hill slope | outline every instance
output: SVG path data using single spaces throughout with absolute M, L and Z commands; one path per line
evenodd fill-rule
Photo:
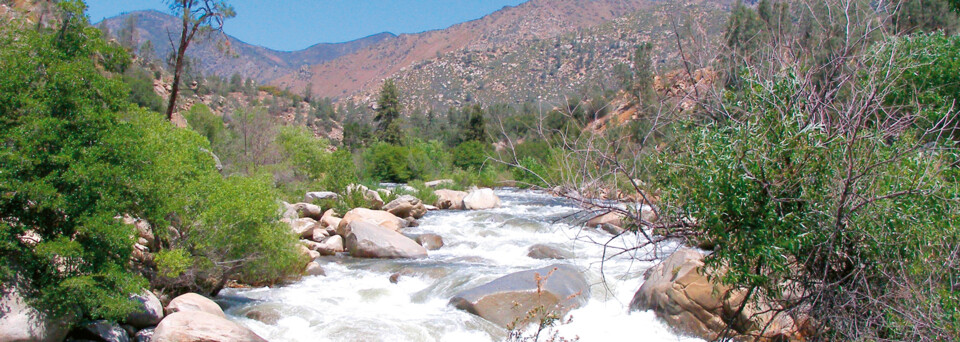
M 314 95 L 329 97 L 346 97 L 371 88 L 377 88 L 383 79 L 417 63 L 459 50 L 482 51 L 490 49 L 513 49 L 518 43 L 531 40 L 552 38 L 569 31 L 593 26 L 642 9 L 655 2 L 649 0 L 532 0 L 515 7 L 508 7 L 480 19 L 456 25 L 446 29 L 414 34 L 406 34 L 391 38 L 328 62 L 278 78 L 271 83 L 281 88 L 288 88 L 298 93 L 311 85 Z
M 394 37 L 391 33 L 382 33 L 350 42 L 330 44 L 326 43 L 315 45 L 303 50 L 290 52 L 274 50 L 259 46 L 248 44 L 228 35 L 218 33 L 199 41 L 188 49 L 188 55 L 201 61 L 200 70 L 207 74 L 215 74 L 228 77 L 234 73 L 265 83 L 281 76 L 296 72 L 302 68 L 326 62 Z M 156 52 L 155 58 L 164 60 L 173 49 L 169 38 L 179 39 L 180 25 L 179 18 L 156 10 L 132 12 L 104 20 L 101 25 L 105 25 L 114 36 L 120 32 L 130 17 L 135 20 L 138 45 L 151 40 Z

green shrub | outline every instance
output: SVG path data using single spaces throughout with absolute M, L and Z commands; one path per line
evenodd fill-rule
M 520 160 L 518 167 L 514 167 L 511 169 L 513 178 L 517 183 L 518 187 L 524 188 L 533 187 L 546 187 L 545 177 L 549 177 L 547 170 L 537 159 L 528 156 Z
M 489 146 L 490 145 L 477 141 L 469 141 L 461 144 L 454 148 L 452 152 L 452 164 L 455 166 L 464 170 L 469 170 L 480 171 L 487 159 Z
M 376 181 L 402 183 L 414 178 L 409 166 L 409 150 L 401 146 L 394 145 L 383 143 L 376 143 L 367 150 L 363 152 L 364 166 L 367 177 Z
M 200 103 L 191 107 L 191 108 L 183 114 L 192 130 L 207 138 L 211 145 L 219 143 L 224 139 L 225 129 L 222 119 L 213 114 L 209 107 L 204 104 Z

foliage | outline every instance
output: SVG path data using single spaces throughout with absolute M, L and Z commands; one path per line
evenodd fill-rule
M 200 103 L 194 105 L 191 109 L 184 113 L 184 116 L 191 128 L 202 136 L 206 137 L 211 146 L 224 140 L 226 134 L 222 119 L 213 114 L 209 107 L 204 104 Z
M 163 112 L 165 105 L 163 99 L 154 92 L 153 77 L 152 73 L 145 69 L 138 67 L 131 67 L 126 70 L 122 77 L 124 83 L 128 85 L 130 89 L 129 97 L 129 101 L 147 109 L 158 112 Z
M 378 139 L 389 144 L 398 145 L 402 143 L 404 135 L 401 129 L 399 120 L 401 111 L 399 100 L 399 90 L 392 79 L 387 79 L 382 87 L 380 96 L 377 104 L 376 115 L 373 120 L 377 123 Z
M 131 107 L 126 101 L 128 91 L 121 82 L 104 76 L 101 67 L 113 72 L 120 72 L 129 58 L 119 46 L 109 45 L 100 38 L 100 31 L 89 26 L 82 14 L 84 7 L 80 1 L 65 1 L 58 4 L 65 14 L 58 31 L 14 29 L 15 25 L 0 25 L 0 140 L 4 146 L 0 151 L 0 279 L 7 284 L 15 277 L 26 280 L 31 290 L 25 293 L 34 303 L 59 313 L 77 312 L 85 317 L 114 319 L 123 317 L 132 307 L 126 296 L 139 290 L 145 281 L 125 269 L 130 252 L 132 229 L 112 218 L 118 213 L 135 208 L 138 196 L 131 188 L 132 176 L 143 157 L 130 142 L 137 141 L 136 129 L 115 114 Z M 35 246 L 24 235 L 37 234 L 39 241 Z
M 462 143 L 453 149 L 452 153 L 452 164 L 457 167 L 466 170 L 470 170 L 479 171 L 483 166 L 487 159 L 487 156 L 489 145 L 475 140 Z
M 410 156 L 409 150 L 405 147 L 380 142 L 382 143 L 376 143 L 363 152 L 363 160 L 367 177 L 379 181 L 401 183 L 415 178 L 409 167 L 408 160 Z

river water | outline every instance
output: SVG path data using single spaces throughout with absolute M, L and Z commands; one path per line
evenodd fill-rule
M 636 261 L 633 253 L 607 259 L 600 268 L 604 250 L 603 245 L 613 236 L 605 232 L 581 228 L 571 216 L 579 212 L 571 202 L 532 191 L 503 189 L 496 191 L 502 202 L 502 208 L 479 211 L 433 211 L 423 218 L 419 227 L 409 228 L 404 233 L 434 233 L 443 237 L 445 246 L 421 260 L 379 260 L 342 257 L 323 257 L 319 260 L 327 275 L 307 277 L 298 282 L 277 288 L 225 289 L 219 300 L 229 318 L 271 341 L 498 341 L 506 339 L 507 331 L 483 319 L 447 305 L 450 298 L 458 292 L 481 285 L 509 273 L 543 267 L 560 262 L 575 265 L 583 271 L 591 285 L 591 296 L 586 305 L 570 312 L 570 322 L 557 327 L 558 336 L 569 338 L 579 337 L 581 341 L 701 341 L 676 335 L 650 312 L 628 312 L 628 304 L 643 281 L 643 272 L 654 264 Z M 529 247 L 537 243 L 554 245 L 574 254 L 575 258 L 567 260 L 538 260 L 527 257 Z M 638 238 L 629 233 L 611 242 L 610 246 L 627 247 L 636 245 Z M 398 283 L 391 283 L 390 276 L 400 272 Z M 618 250 L 607 248 L 608 255 Z

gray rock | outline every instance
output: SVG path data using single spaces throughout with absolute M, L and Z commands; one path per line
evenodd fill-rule
M 461 210 L 464 209 L 463 199 L 468 195 L 466 192 L 442 189 L 434 192 L 437 197 L 437 201 L 433 205 L 439 209 Z
M 471 191 L 468 195 L 463 198 L 463 203 L 464 209 L 471 210 L 480 210 L 491 209 L 500 207 L 501 202 L 498 196 L 496 196 L 492 189 L 485 188 Z
M 13 286 L 8 287 L 9 284 L 1 284 L 0 291 L 4 296 L 0 300 L 0 341 L 24 341 L 57 342 L 63 341 L 68 333 L 67 329 L 72 323 L 66 319 L 55 319 L 26 304 L 20 293 L 20 288 Z
M 320 264 L 315 261 L 310 261 L 312 262 L 308 263 L 304 271 L 304 275 L 311 276 L 326 276 L 325 271 Z
M 137 342 L 151 342 L 154 334 L 155 328 L 145 328 L 147 329 L 142 329 L 137 332 L 134 336 L 134 341 Z
M 589 298 L 590 292 L 588 283 L 580 271 L 570 265 L 558 264 L 543 268 L 513 273 L 497 279 L 486 284 L 457 294 L 450 300 L 450 304 L 457 308 L 471 313 L 506 328 L 520 327 L 534 320 L 538 320 L 543 317 L 534 313 L 538 312 L 547 313 L 552 312 L 563 316 L 570 310 L 584 304 Z M 537 292 L 538 278 L 542 289 L 539 296 Z M 534 311 L 543 306 L 544 310 Z
M 365 221 L 357 220 L 349 224 L 349 232 L 346 237 L 345 244 L 347 250 L 351 256 L 365 258 L 423 258 L 427 256 L 427 250 L 412 240 L 394 231 L 373 224 Z
M 318 248 L 316 249 L 321 255 L 328 256 L 336 255 L 338 253 L 345 251 L 345 247 L 344 242 L 342 237 L 338 235 L 335 235 L 328 237 L 318 244 Z
M 321 191 L 317 192 L 307 192 L 304 197 L 304 202 L 311 203 L 321 200 L 335 200 L 339 197 L 337 193 L 326 191 Z
M 153 293 L 148 290 L 144 290 L 141 294 L 131 296 L 131 300 L 138 301 L 138 307 L 136 311 L 127 316 L 125 322 L 137 328 L 142 328 L 157 325 L 162 319 L 164 315 L 163 307 L 159 299 Z
M 98 320 L 83 325 L 77 328 L 73 335 L 77 338 L 81 338 L 97 340 L 108 342 L 129 342 L 129 337 L 126 330 L 125 330 L 116 323 L 103 320 Z
M 545 244 L 535 244 L 529 248 L 527 256 L 531 258 L 538 259 L 569 259 L 573 258 L 573 254 L 557 247 Z

